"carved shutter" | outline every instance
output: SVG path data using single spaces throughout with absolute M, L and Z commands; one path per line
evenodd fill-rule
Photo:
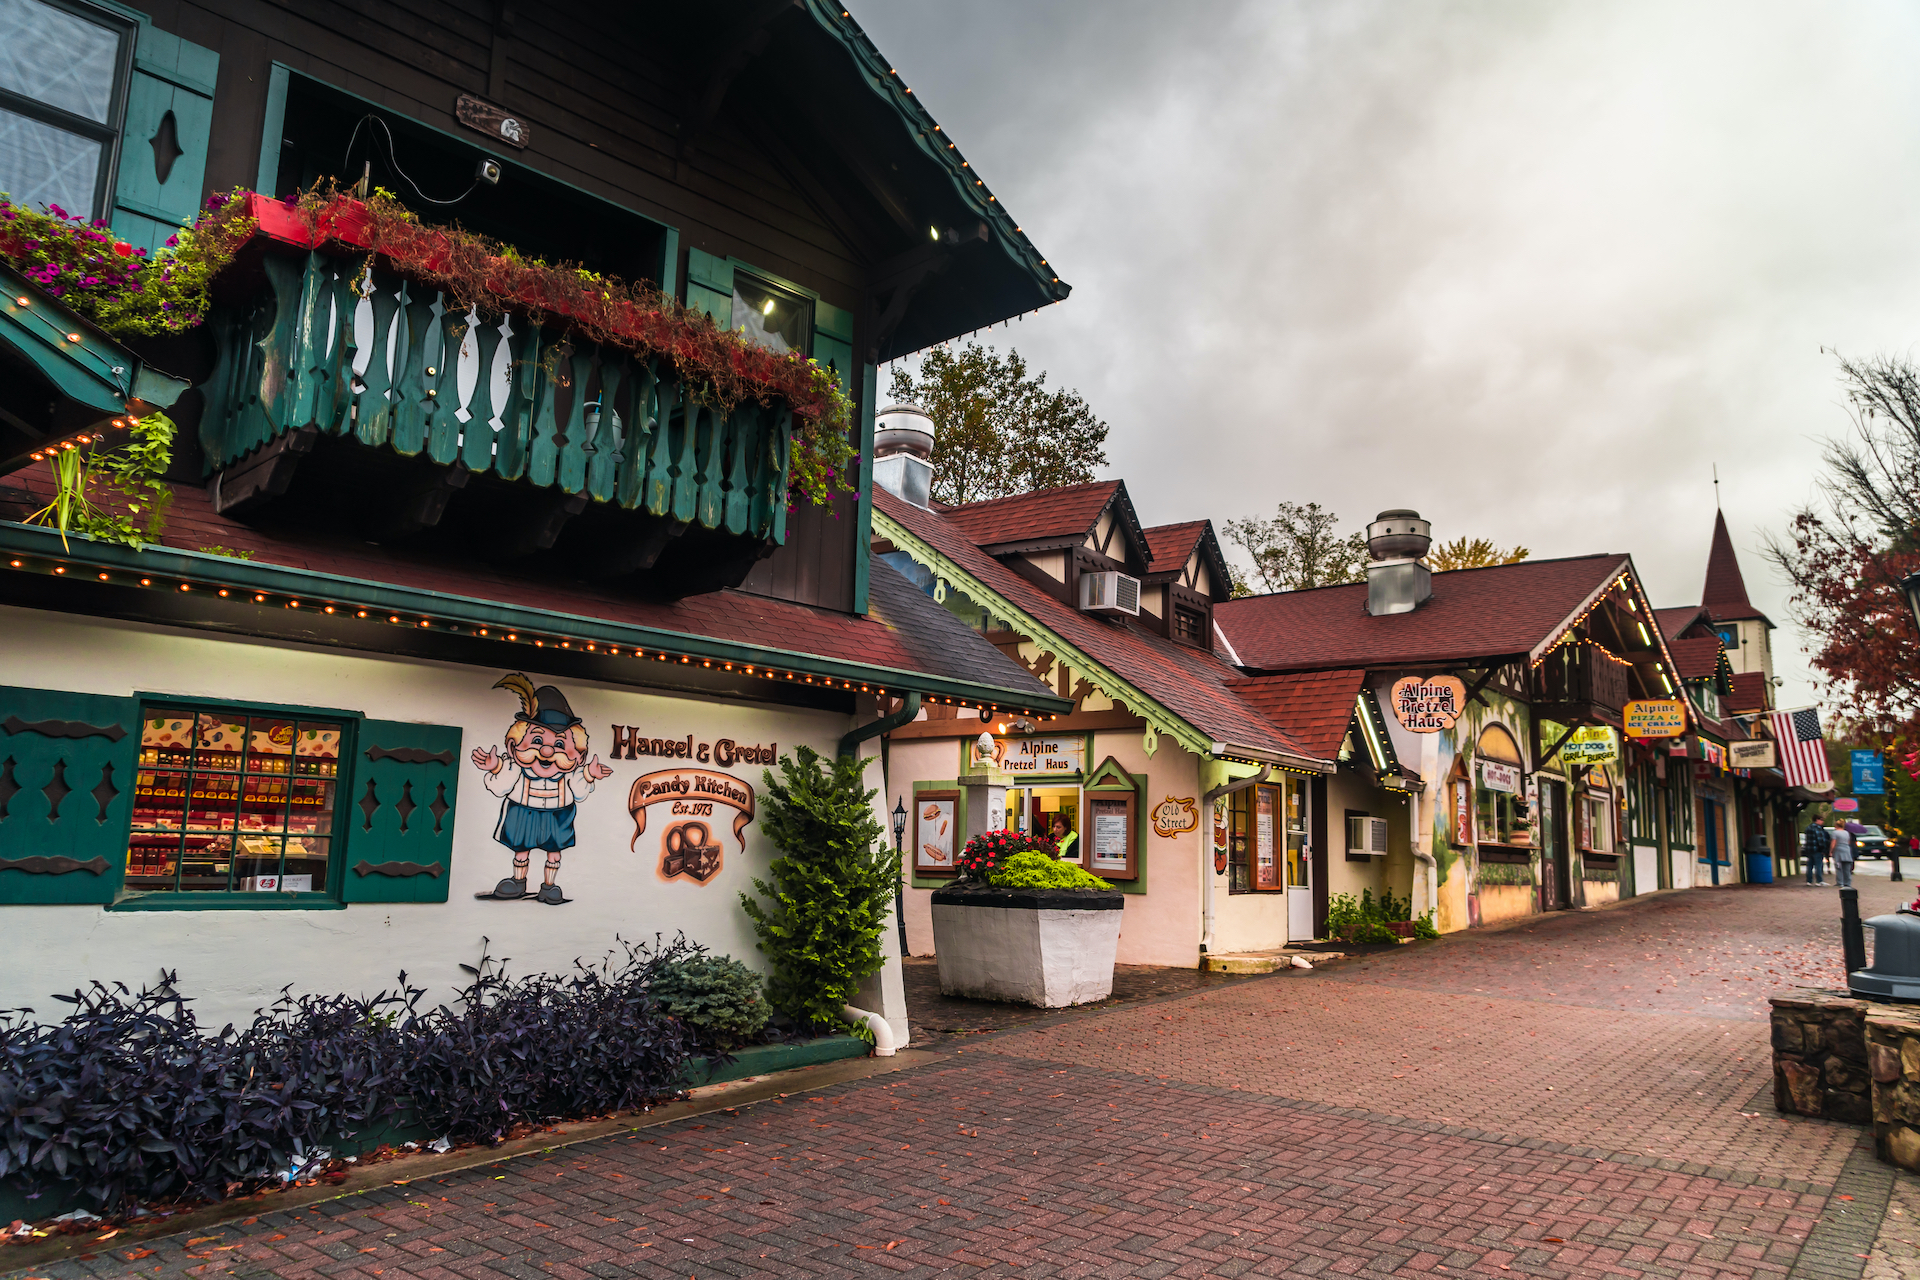
M 454 808 L 460 768 L 461 731 L 459 727 L 367 720 L 359 726 L 351 787 L 344 799 L 347 815 L 346 863 L 342 899 L 349 902 L 447 902 L 454 827 Z
M 144 24 L 140 32 L 128 94 L 111 223 L 117 235 L 137 247 L 156 252 L 181 227 L 191 224 L 201 205 L 219 54 Z
M 686 306 L 707 313 L 723 329 L 732 329 L 733 266 L 726 260 L 696 249 L 689 249 Z
M 135 699 L 0 686 L 0 904 L 110 903 L 123 878 L 140 739 L 138 706 Z
M 838 373 L 842 391 L 851 397 L 855 392 L 852 313 L 818 300 L 815 304 L 813 347 L 812 357 L 822 365 L 831 367 Z

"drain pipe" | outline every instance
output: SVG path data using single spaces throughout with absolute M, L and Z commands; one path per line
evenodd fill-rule
M 1410 853 L 1428 869 L 1428 891 L 1427 908 L 1432 909 L 1437 908 L 1437 860 L 1431 852 L 1420 847 L 1420 842 L 1423 831 L 1421 824 L 1420 801 L 1422 792 L 1410 790 L 1407 794 L 1410 806 Z M 1425 833 L 1427 839 L 1431 840 L 1431 831 Z
M 1215 873 L 1211 864 L 1211 808 L 1215 800 L 1251 787 L 1266 780 L 1271 775 L 1272 765 L 1263 765 L 1258 774 L 1223 784 L 1206 792 L 1203 801 L 1208 811 L 1209 835 L 1203 846 L 1203 933 L 1199 949 L 1202 954 L 1210 953 L 1214 940 L 1216 914 L 1215 907 Z
M 921 708 L 922 696 L 918 691 L 906 693 L 902 707 L 899 711 L 853 730 L 841 739 L 837 753 L 843 757 L 852 757 L 857 755 L 859 744 L 867 739 L 875 737 L 914 720 Z
M 891 1026 L 881 1014 L 862 1010 L 849 1004 L 843 1006 L 842 1015 L 849 1020 L 866 1026 L 874 1037 L 874 1057 L 895 1057 L 897 1046 Z

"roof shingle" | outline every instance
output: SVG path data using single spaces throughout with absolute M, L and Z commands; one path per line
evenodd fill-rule
M 1275 724 L 1284 727 L 1302 749 L 1319 759 L 1335 759 L 1353 717 L 1357 697 L 1367 673 L 1358 668 L 1306 673 L 1252 677 L 1229 682 L 1229 688 Z

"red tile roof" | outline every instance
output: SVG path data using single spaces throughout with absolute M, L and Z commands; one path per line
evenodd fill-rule
M 1048 689 L 944 609 L 901 580 L 876 592 L 870 616 L 862 617 L 726 589 L 670 602 L 649 601 L 591 584 L 517 575 L 480 562 L 431 561 L 357 540 L 277 537 L 214 512 L 202 487 L 176 484 L 161 545 L 190 551 L 218 545 L 263 563 L 695 636 L 763 645 L 778 652 L 819 657 L 984 684 L 1023 698 Z M 42 503 L 50 492 L 44 469 L 17 476 Z M 893 573 L 877 560 L 875 572 Z
M 1536 561 L 1433 574 L 1431 598 L 1410 613 L 1375 617 L 1365 613 L 1367 586 L 1359 583 L 1221 601 L 1214 606 L 1216 623 L 1246 667 L 1267 671 L 1430 664 L 1527 653 L 1553 638 L 1583 603 L 1632 563 L 1624 553 Z
M 1150 574 L 1177 572 L 1184 569 L 1203 533 L 1208 529 L 1209 521 L 1201 520 L 1146 528 L 1145 533 L 1152 556 L 1148 570 Z
M 1757 619 L 1772 625 L 1749 600 L 1737 557 L 1723 515 L 1717 510 L 1702 601 L 1714 621 Z
M 1723 661 L 1721 640 L 1715 636 L 1668 640 L 1668 647 L 1674 658 L 1683 680 L 1709 680 L 1715 678 Z
M 1704 606 L 1692 605 L 1654 609 L 1654 614 L 1662 635 L 1671 641 L 1679 637 L 1695 624 L 1710 625 L 1711 620 Z
M 1726 707 L 1739 714 L 1752 714 L 1766 711 L 1770 705 L 1770 689 L 1764 672 L 1754 671 L 1734 674 L 1731 680 L 1733 691 L 1725 700 Z
M 1358 694 L 1366 673 L 1361 669 L 1340 670 L 1246 678 L 1229 682 L 1228 687 L 1275 724 L 1284 727 L 1304 751 L 1320 759 L 1335 759 L 1353 717 Z
M 1296 758 L 1331 763 L 1331 757 L 1311 754 L 1226 687 L 1243 674 L 1214 653 L 1178 643 L 1131 625 L 1113 623 L 1069 607 L 982 550 L 949 511 L 924 511 L 876 487 L 873 496 L 876 510 L 897 522 L 973 577 L 1214 741 Z
M 941 515 L 978 545 L 991 545 L 1056 538 L 1076 540 L 1093 530 L 1101 513 L 1123 485 L 1120 481 L 1104 481 L 1056 488 L 942 509 Z

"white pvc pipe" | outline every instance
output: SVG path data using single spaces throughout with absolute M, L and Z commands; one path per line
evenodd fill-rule
M 896 1052 L 896 1042 L 890 1025 L 881 1014 L 861 1010 L 849 1004 L 843 1006 L 843 1015 L 851 1021 L 862 1023 L 873 1033 L 875 1046 L 874 1055 L 880 1057 L 894 1056 Z

